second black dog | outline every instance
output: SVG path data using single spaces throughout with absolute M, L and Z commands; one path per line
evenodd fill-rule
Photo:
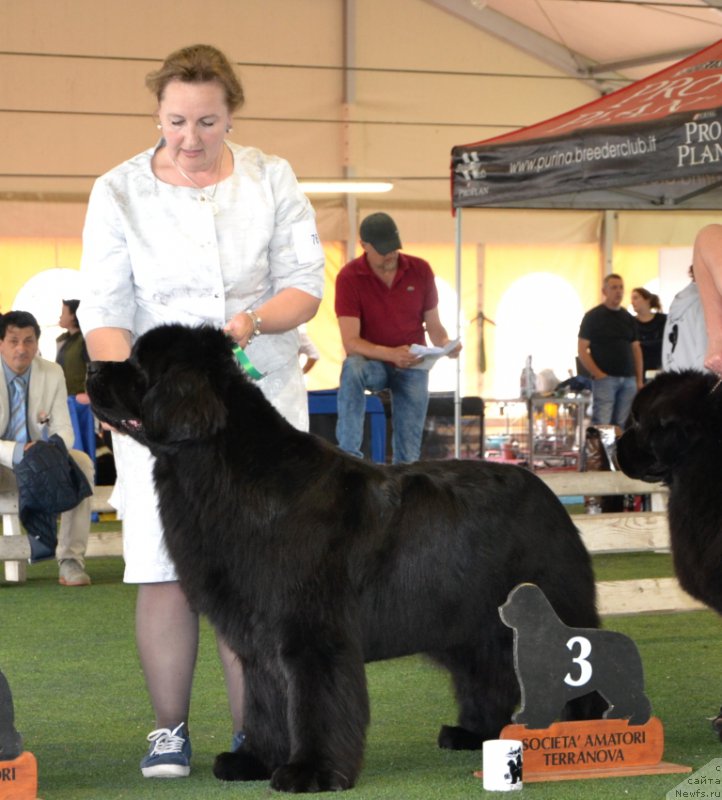
M 662 373 L 641 389 L 633 402 L 629 426 L 617 444 L 617 457 L 621 468 L 628 476 L 652 482 L 664 482 L 669 488 L 668 514 L 671 546 L 676 574 L 682 587 L 692 596 L 700 600 L 716 611 L 722 614 L 722 493 L 719 488 L 722 471 L 722 388 L 714 374 L 695 371 Z M 713 726 L 722 740 L 722 709 L 713 722 Z

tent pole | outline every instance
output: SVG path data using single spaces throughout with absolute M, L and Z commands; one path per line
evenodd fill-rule
M 456 214 L 455 248 L 456 252 L 455 268 L 456 300 L 456 338 L 461 338 L 461 292 L 462 288 L 461 267 L 462 245 L 462 210 L 458 207 Z M 456 383 L 454 397 L 454 458 L 460 458 L 461 446 L 461 358 L 456 358 Z
M 355 195 L 348 193 L 345 201 L 346 209 L 346 220 L 347 224 L 346 241 L 346 262 L 353 260 L 356 256 L 356 247 L 357 217 L 358 213 L 357 200 Z
M 615 231 L 617 216 L 615 211 L 605 209 L 602 222 L 603 272 L 604 276 L 611 274 L 613 270 L 613 251 L 616 231 Z
M 343 167 L 344 177 L 349 178 L 355 177 L 356 170 L 352 162 L 353 151 L 351 145 L 352 134 L 348 121 L 351 115 L 350 110 L 356 102 L 356 29 L 356 0 L 344 0 L 343 7 L 344 41 L 343 61 L 344 65 L 343 106 L 344 123 L 343 148 Z M 346 219 L 346 262 L 355 259 L 358 209 L 356 195 L 349 193 L 345 197 Z

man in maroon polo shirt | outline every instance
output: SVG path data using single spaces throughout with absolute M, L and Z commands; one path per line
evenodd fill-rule
M 337 441 L 343 450 L 360 457 L 365 409 L 365 390 L 376 391 L 389 388 L 392 397 L 393 463 L 406 463 L 418 460 L 428 402 L 428 370 L 414 368 L 421 361 L 409 351 L 412 344 L 426 345 L 426 333 L 434 346 L 443 346 L 449 342 L 449 337 L 439 318 L 437 292 L 431 267 L 422 259 L 399 252 L 402 246 L 396 225 L 389 215 L 379 212 L 367 216 L 361 223 L 360 236 L 363 255 L 347 263 L 337 275 L 335 306 L 343 345 L 347 355 L 342 368 L 338 398 Z M 460 344 L 450 355 L 458 355 Z

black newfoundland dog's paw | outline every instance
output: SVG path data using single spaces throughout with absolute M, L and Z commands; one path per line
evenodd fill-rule
M 335 770 L 320 768 L 314 765 L 306 764 L 286 764 L 276 769 L 271 778 L 271 787 L 276 790 L 288 792 L 299 793 L 333 791 L 342 791 L 353 787 L 353 780 Z
M 255 781 L 266 780 L 272 775 L 266 765 L 250 753 L 242 751 L 220 753 L 215 759 L 213 767 L 213 774 L 217 779 L 225 781 Z
M 483 743 L 484 737 L 461 727 L 443 725 L 440 730 L 437 741 L 439 747 L 444 749 L 457 750 L 477 750 L 481 749 Z

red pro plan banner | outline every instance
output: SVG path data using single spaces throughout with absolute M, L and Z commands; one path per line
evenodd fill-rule
M 672 203 L 678 191 L 672 186 L 676 182 L 700 179 L 702 184 L 713 176 L 722 174 L 722 41 L 718 43 L 668 69 L 566 114 L 494 139 L 455 147 L 452 151 L 452 186 L 454 207 L 477 206 L 494 206 L 557 194 L 571 194 L 652 184 L 663 186 L 652 194 L 661 205 L 667 195 Z

